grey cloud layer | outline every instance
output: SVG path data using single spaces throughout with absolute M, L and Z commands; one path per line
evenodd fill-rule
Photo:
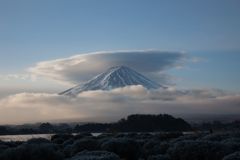
M 233 114 L 240 113 L 240 95 L 226 93 L 219 90 L 188 90 L 184 91 L 174 90 L 165 90 L 149 91 L 140 86 L 131 86 L 117 89 L 110 91 L 93 91 L 83 92 L 75 98 L 70 98 L 54 94 L 38 93 L 22 93 L 10 96 L 1 100 L 0 101 L 0 116 L 1 118 L 0 123 L 15 123 L 32 122 L 62 119 L 99 120 L 116 120 L 130 114 L 141 113 L 154 114 L 158 113 L 181 114 L 190 114 L 194 113 L 203 114 L 205 113 L 210 114 Z
M 106 70 L 107 68 L 118 65 L 125 65 L 131 67 L 136 70 L 140 72 L 148 75 L 164 82 L 166 82 L 166 75 L 164 74 L 161 75 L 160 72 L 164 71 L 167 69 L 175 67 L 182 66 L 186 59 L 186 55 L 182 53 L 178 52 L 165 52 L 153 50 L 144 50 L 140 51 L 124 51 L 102 52 L 95 52 L 86 54 L 82 54 L 74 56 L 67 58 L 41 62 L 37 63 L 36 66 L 30 68 L 29 70 L 32 74 L 45 77 L 59 81 L 64 82 L 70 82 L 77 83 L 88 80 L 97 74 L 102 72 Z

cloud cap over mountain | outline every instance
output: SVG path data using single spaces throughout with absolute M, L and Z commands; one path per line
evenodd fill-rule
M 79 83 L 83 82 L 100 73 L 110 67 L 118 65 L 122 65 L 130 67 L 137 70 L 138 72 L 149 75 L 153 77 L 161 77 L 160 73 L 168 69 L 182 66 L 185 62 L 187 57 L 184 53 L 178 52 L 173 52 L 153 50 L 138 50 L 134 51 L 110 51 L 94 52 L 83 54 L 81 54 L 66 58 L 40 62 L 34 66 L 28 69 L 33 75 L 42 76 L 46 77 L 50 79 L 55 80 L 66 83 Z

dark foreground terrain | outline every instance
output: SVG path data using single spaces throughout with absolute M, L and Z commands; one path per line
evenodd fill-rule
M 31 126 L 26 129 L 26 125 L 22 126 L 4 126 L 0 127 L 0 134 L 17 134 L 50 133 L 54 134 L 50 140 L 41 138 L 31 139 L 25 142 L 6 142 L 0 141 L 0 160 L 121 160 L 208 160 L 240 160 L 240 124 L 238 121 L 224 124 L 219 122 L 205 123 L 192 126 L 181 118 L 175 118 L 172 116 L 164 114 L 154 115 L 131 115 L 114 123 L 92 123 L 71 125 L 53 125 L 49 123 L 43 123 L 36 127 Z M 101 132 L 100 136 L 92 136 L 92 132 Z M 72 133 L 79 133 L 73 135 Z
M 0 141 L 0 159 L 3 160 L 79 160 L 118 160 L 122 159 L 129 160 L 205 160 L 240 160 L 240 132 L 231 132 L 205 133 L 193 133 L 188 135 L 184 135 L 180 132 L 174 132 L 156 133 L 152 134 L 148 133 L 104 133 L 96 137 L 88 133 L 83 133 L 75 135 L 67 134 L 60 134 L 52 136 L 51 140 L 44 139 L 40 138 L 36 139 L 32 139 L 26 142 L 4 142 Z

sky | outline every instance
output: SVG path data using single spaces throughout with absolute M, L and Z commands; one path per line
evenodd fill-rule
M 186 96 L 193 100 L 197 96 L 202 98 L 203 93 L 216 98 L 214 103 L 206 100 L 207 106 L 214 106 L 219 103 L 219 99 L 226 99 L 230 103 L 234 103 L 227 113 L 239 113 L 240 109 L 234 107 L 239 103 L 237 97 L 240 91 L 240 76 L 239 72 L 240 64 L 240 19 L 239 0 L 204 0 L 200 1 L 186 0 L 181 1 L 173 0 L 124 0 L 120 1 L 106 0 L 50 0 L 33 1 L 29 0 L 0 0 L 0 110 L 6 117 L 0 123 L 12 123 L 30 121 L 39 121 L 47 119 L 60 119 L 64 111 L 68 113 L 65 118 L 72 118 L 81 117 L 79 111 L 75 112 L 76 103 L 65 98 L 59 97 L 55 94 L 87 80 L 93 76 L 104 71 L 110 66 L 124 64 L 130 66 L 159 83 L 167 85 L 174 89 L 170 95 L 179 96 L 180 91 L 185 90 L 184 95 L 174 99 L 172 106 L 176 107 L 179 98 L 183 101 Z M 173 113 L 178 109 L 172 110 L 155 108 L 151 98 L 147 100 L 152 107 L 152 111 L 143 108 L 138 110 L 145 113 L 149 112 L 162 111 Z M 59 104 L 61 101 L 69 108 L 59 107 L 59 116 L 50 117 L 56 110 L 48 106 Z M 26 107 L 22 111 L 22 116 L 18 119 L 13 119 L 15 113 L 23 103 Z M 112 104 L 112 97 L 102 102 L 107 107 L 102 110 L 107 110 L 118 103 Z M 129 113 L 135 113 L 131 109 L 122 107 L 119 115 L 114 117 L 119 117 Z M 85 117 L 106 117 L 105 114 L 95 115 L 86 110 Z M 127 88 L 120 94 L 131 93 L 133 88 Z M 137 90 L 144 92 L 138 98 L 144 94 L 151 95 L 157 93 L 145 93 L 138 85 Z M 108 97 L 108 93 L 86 93 L 87 95 L 104 94 Z M 34 108 L 30 107 L 31 102 L 38 102 Z M 206 109 L 204 113 L 217 112 L 218 109 L 210 111 Z M 83 104 L 78 109 L 85 105 L 90 106 L 90 103 Z M 25 116 L 32 112 L 33 117 Z M 192 110 L 191 114 L 200 111 Z M 138 103 L 131 106 L 143 105 Z M 80 98 L 86 99 L 82 94 Z M 127 101 L 125 107 L 131 102 Z M 227 111 L 223 108 L 222 113 Z M 34 99 L 27 99 L 29 96 Z M 158 92 L 158 96 L 163 94 Z

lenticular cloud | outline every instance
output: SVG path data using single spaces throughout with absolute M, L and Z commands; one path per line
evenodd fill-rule
M 168 52 L 153 50 L 139 50 L 137 51 L 108 51 L 96 52 L 81 54 L 66 58 L 40 62 L 34 66 L 28 69 L 34 75 L 41 76 L 64 83 L 70 83 L 74 84 L 83 82 L 102 72 L 111 67 L 121 65 L 127 66 L 131 68 L 135 69 L 141 73 L 159 80 L 166 81 L 166 75 L 161 73 L 168 69 L 181 66 L 185 63 L 186 59 L 186 55 L 182 53 L 178 52 Z

